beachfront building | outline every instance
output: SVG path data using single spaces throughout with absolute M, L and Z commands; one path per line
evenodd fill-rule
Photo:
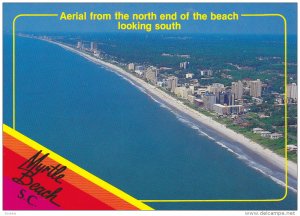
M 254 97 L 258 98 L 256 97 L 261 97 L 262 87 L 262 83 L 258 78 L 257 80 L 251 81 L 249 81 L 250 92 L 250 96 Z
M 128 66 L 128 70 L 130 71 L 134 71 L 135 70 L 135 66 L 134 63 L 129 63 Z
M 156 67 L 150 66 L 150 68 L 149 66 L 145 72 L 145 79 L 151 82 L 152 84 L 156 84 L 157 80 L 158 73 L 158 69 Z
M 271 134 L 271 132 L 269 131 L 264 131 L 260 132 L 260 134 L 262 137 L 269 138 Z
M 229 112 L 230 114 L 234 114 L 238 115 L 244 113 L 244 106 L 242 105 L 229 105 L 228 108 L 229 108 Z
M 287 94 L 289 100 L 290 99 L 291 99 L 295 101 L 296 103 L 297 99 L 297 84 L 295 83 L 291 83 L 287 85 L 289 86 L 288 87 L 287 91 L 288 95 Z
M 219 92 L 217 99 L 217 103 L 219 104 L 234 105 L 234 94 L 233 94 L 229 91 L 226 92 L 222 91 L 224 92 Z
M 178 83 L 178 78 L 175 76 L 171 76 L 167 78 L 167 87 L 171 92 L 175 92 L 175 88 L 177 87 Z
M 203 95 L 208 91 L 206 87 L 201 87 L 199 88 L 195 91 L 197 95 L 201 95 L 199 96 Z
M 253 133 L 258 134 L 259 134 L 263 137 L 272 139 L 275 140 L 273 139 L 278 139 L 283 137 L 283 134 L 279 133 L 272 133 L 269 131 L 265 131 L 264 129 L 260 128 L 254 128 L 252 129 Z
M 184 86 L 180 87 L 176 87 L 174 92 L 176 96 L 184 99 L 188 99 L 188 95 L 192 95 L 192 90 L 188 88 L 187 88 Z
M 214 104 L 213 107 L 213 111 L 217 113 L 219 115 L 225 115 L 229 114 L 228 111 L 228 110 L 227 106 L 226 106 L 219 104 Z
M 213 107 L 213 111 L 220 115 L 229 115 L 233 114 L 238 115 L 244 112 L 244 109 L 242 105 L 228 105 L 230 106 L 219 104 L 214 104 Z
M 100 51 L 96 50 L 94 50 L 93 53 L 94 56 L 99 58 L 100 56 Z
M 162 81 L 157 81 L 156 85 L 159 87 L 164 87 L 164 84 L 166 84 Z
M 232 82 L 232 91 L 235 97 L 235 99 L 242 99 L 243 93 L 243 84 L 240 80 L 237 82 Z
M 145 72 L 145 67 L 143 66 L 135 66 L 134 68 L 134 72 L 140 76 L 143 76 Z
M 216 95 L 225 90 L 224 84 L 217 83 L 213 83 L 213 84 L 208 86 L 207 89 L 208 91 L 214 94 L 216 94 Z
M 195 86 L 193 85 L 189 85 L 189 89 L 191 90 L 191 94 L 194 95 L 195 91 Z
M 97 43 L 95 42 L 91 42 L 90 47 L 91 52 L 92 51 L 96 51 L 97 49 Z
M 254 128 L 252 129 L 253 133 L 258 134 L 259 134 L 263 131 L 265 130 L 261 128 Z
M 292 151 L 297 151 L 298 147 L 295 145 L 287 145 L 287 149 L 290 153 Z
M 235 98 L 233 93 L 231 92 L 227 92 L 225 96 L 225 104 L 230 105 L 235 105 Z
M 204 96 L 203 97 L 204 108 L 208 110 L 213 110 L 213 105 L 216 104 L 216 95 L 212 93 L 206 92 Z
M 203 100 L 199 99 L 200 98 L 195 98 L 194 100 L 194 104 L 199 107 L 205 106 L 204 105 L 204 104 Z
M 270 135 L 270 139 L 278 139 L 283 137 L 283 134 L 277 133 L 273 133 L 271 134 Z
M 219 104 L 219 100 L 220 92 L 221 92 L 225 91 L 225 88 L 223 84 L 217 83 L 213 83 L 213 84 L 208 86 L 207 89 L 209 92 L 215 95 L 216 95 L 217 104 L 218 102 Z
M 81 49 L 83 44 L 80 40 L 79 42 L 78 40 L 76 48 L 79 49 Z
M 190 103 L 194 103 L 194 101 L 196 98 L 196 97 L 192 95 L 188 95 L 187 98 L 187 99 Z

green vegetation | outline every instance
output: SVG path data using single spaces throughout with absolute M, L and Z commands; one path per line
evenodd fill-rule
M 272 90 L 282 94 L 284 91 L 284 78 L 283 73 L 284 69 L 283 60 L 283 40 L 282 36 L 256 36 L 192 35 L 182 36 L 150 34 L 100 34 L 96 36 L 82 35 L 73 39 L 67 38 L 59 39 L 70 44 L 76 44 L 78 40 L 98 42 L 98 47 L 100 48 L 102 56 L 105 60 L 111 62 L 115 60 L 119 62 L 122 68 L 126 68 L 127 64 L 132 62 L 138 65 L 162 67 L 167 67 L 172 69 L 159 72 L 166 77 L 170 75 L 175 75 L 179 78 L 179 82 L 186 82 L 185 78 L 185 74 L 189 72 L 194 73 L 194 78 L 199 80 L 201 86 L 205 86 L 214 83 L 221 83 L 227 86 L 231 86 L 231 82 L 246 79 L 260 79 L 268 87 L 264 90 L 263 101 L 261 104 L 256 104 L 248 94 L 242 97 L 249 102 L 249 112 L 231 119 L 231 116 L 219 117 L 214 113 L 198 107 L 185 100 L 177 98 L 188 106 L 204 114 L 225 125 L 229 128 L 268 148 L 281 155 L 284 155 L 284 138 L 272 140 L 253 133 L 252 129 L 258 127 L 268 131 L 284 134 L 284 106 L 280 105 L 276 105 L 274 96 L 270 94 Z M 297 55 L 296 42 L 295 38 L 289 38 L 288 75 L 289 82 L 295 82 L 297 79 Z M 297 145 L 297 105 L 289 105 L 288 110 L 288 144 L 292 144 Z M 200 71 L 204 69 L 209 69 L 213 71 L 213 75 L 208 77 L 201 76 Z M 288 156 L 293 162 L 297 160 L 297 152 L 289 152 Z M 187 69 L 179 68 L 179 63 L 186 61 L 190 63 Z M 174 94 L 162 88 L 160 89 L 173 96 Z
M 263 137 L 258 134 L 254 134 L 252 131 L 253 128 L 258 127 L 262 128 L 271 132 L 276 132 L 284 134 L 284 106 L 277 107 L 272 114 L 272 118 L 259 118 L 258 113 L 252 112 L 247 113 L 244 117 L 237 117 L 243 119 L 244 126 L 240 124 L 235 123 L 235 119 L 233 119 L 229 116 L 218 116 L 214 113 L 199 107 L 194 104 L 190 103 L 183 99 L 176 98 L 181 101 L 186 105 L 194 109 L 207 116 L 212 117 L 216 121 L 222 124 L 240 134 L 241 134 L 255 142 L 260 144 L 266 148 L 270 149 L 281 156 L 285 156 L 285 143 L 284 138 L 281 138 L 273 140 L 268 138 Z M 297 145 L 297 127 L 288 127 L 288 144 L 291 145 L 292 144 Z M 289 120 L 289 124 L 294 122 L 297 118 L 297 105 L 289 105 L 288 110 L 290 116 Z M 288 152 L 288 159 L 297 162 L 297 152 Z M 159 88 L 170 95 L 176 96 L 165 89 Z
M 117 34 L 111 33 L 109 34 L 90 35 L 84 34 L 76 37 L 60 38 L 60 40 L 69 43 L 76 44 L 79 39 L 84 42 L 93 41 L 98 42 L 98 46 L 102 53 L 116 58 L 119 62 L 127 64 L 131 62 L 143 65 L 153 65 L 158 67 L 167 67 L 172 68 L 167 74 L 176 74 L 179 78 L 183 78 L 184 74 L 188 72 L 194 73 L 196 79 L 201 79 L 200 70 L 205 69 L 212 69 L 214 73 L 212 79 L 208 80 L 201 80 L 201 84 L 205 85 L 215 82 L 220 82 L 228 86 L 233 81 L 247 78 L 254 79 L 260 79 L 269 84 L 272 89 L 282 93 L 283 79 L 283 49 L 282 36 L 261 36 L 211 35 L 199 35 L 195 34 L 187 35 L 181 35 L 139 34 Z M 289 38 L 289 55 L 288 59 L 290 63 L 288 67 L 289 77 L 296 81 L 297 66 L 296 63 L 297 55 L 295 46 L 296 42 L 295 38 Z M 188 69 L 184 70 L 180 70 L 179 63 L 184 61 L 190 62 Z M 231 75 L 232 78 L 223 78 L 221 74 Z M 188 55 L 188 58 L 181 55 Z
M 245 122 L 250 123 L 248 127 L 246 126 L 244 127 L 240 125 L 233 123 L 235 122 L 227 117 L 215 117 L 214 120 L 215 120 L 238 133 L 242 134 L 246 137 L 270 149 L 280 155 L 284 156 L 285 152 L 284 151 L 285 146 L 284 145 L 284 138 L 281 138 L 274 140 L 260 136 L 259 134 L 254 134 L 251 128 L 260 127 L 271 132 L 276 132 L 284 134 L 283 127 L 284 129 L 284 121 L 280 128 L 274 127 L 274 123 L 272 118 L 266 118 L 260 119 L 256 113 L 248 113 Z M 290 145 L 292 144 L 297 145 L 297 132 L 296 128 L 288 127 L 288 144 Z M 288 152 L 288 159 L 297 162 L 297 152 Z M 275 121 L 282 118 L 282 116 L 276 114 L 274 117 Z

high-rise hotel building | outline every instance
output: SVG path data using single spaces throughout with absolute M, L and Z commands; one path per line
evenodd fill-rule
M 261 97 L 262 89 L 262 83 L 258 78 L 257 80 L 251 81 L 249 82 L 250 88 L 250 96 L 255 97 Z

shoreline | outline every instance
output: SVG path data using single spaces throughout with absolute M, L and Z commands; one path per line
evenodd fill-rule
M 246 149 L 250 151 L 254 154 L 258 156 L 263 160 L 268 162 L 275 167 L 285 173 L 285 158 L 279 155 L 257 143 L 234 131 L 228 128 L 222 124 L 203 114 L 185 105 L 180 101 L 161 90 L 139 78 L 138 78 L 121 68 L 113 64 L 94 57 L 90 55 L 77 50 L 71 47 L 55 41 L 45 40 L 47 39 L 40 39 L 47 42 L 52 43 L 72 52 L 77 54 L 85 58 L 94 63 L 101 65 L 110 69 L 114 72 L 123 77 L 143 88 L 150 96 L 154 96 L 158 98 L 169 106 L 173 109 L 175 109 L 193 119 L 194 121 L 207 126 L 213 130 L 221 135 L 226 137 L 236 142 Z M 297 164 L 291 161 L 288 161 L 288 175 L 296 179 L 297 181 Z

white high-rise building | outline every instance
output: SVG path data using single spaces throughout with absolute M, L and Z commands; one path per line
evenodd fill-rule
M 192 90 L 188 88 L 187 88 L 184 86 L 180 87 L 176 87 L 174 92 L 177 96 L 182 98 L 184 99 L 188 99 L 188 96 L 191 95 L 192 95 Z
M 213 75 L 213 71 L 209 69 L 203 69 L 205 70 L 200 70 L 200 75 L 203 76 L 212 76 Z
M 236 100 L 237 99 L 242 99 L 243 93 L 243 84 L 240 80 L 237 82 L 232 82 L 232 92 L 234 95 Z
M 134 71 L 135 67 L 134 63 L 130 63 L 129 65 L 128 63 L 128 70 L 133 71 Z
M 150 66 L 150 68 L 149 66 L 145 72 L 145 78 L 149 81 L 154 84 L 156 84 L 157 80 L 158 70 L 156 67 Z
M 169 78 L 168 76 L 167 83 L 167 88 L 170 89 L 171 92 L 175 92 L 175 88 L 177 87 L 178 83 L 178 78 L 175 76 L 170 76 Z
M 82 43 L 83 42 L 79 41 L 78 40 L 76 48 L 80 49 L 81 47 L 82 49 Z
M 180 64 L 180 68 L 183 69 L 187 69 L 189 64 L 189 62 L 185 61 L 187 62 L 181 62 Z
M 145 67 L 140 65 L 135 65 L 134 68 L 134 72 L 140 76 L 143 76 L 144 78 L 145 72 Z
M 258 78 L 257 80 L 251 81 L 249 82 L 250 92 L 250 96 L 255 97 L 261 97 L 262 89 L 262 83 Z
M 203 97 L 204 108 L 208 110 L 213 110 L 213 105 L 216 104 L 217 98 L 215 94 L 210 93 L 206 93 Z
M 297 100 L 297 95 L 298 97 L 297 92 L 297 84 L 295 83 L 290 83 L 289 85 L 288 83 L 287 95 L 288 93 L 287 97 L 294 100 Z
M 91 52 L 92 51 L 97 50 L 97 43 L 95 42 L 91 42 L 90 47 Z
M 216 95 L 225 90 L 225 86 L 223 84 L 217 83 L 213 83 L 213 84 L 208 86 L 207 89 L 208 91 L 214 94 L 216 94 Z

